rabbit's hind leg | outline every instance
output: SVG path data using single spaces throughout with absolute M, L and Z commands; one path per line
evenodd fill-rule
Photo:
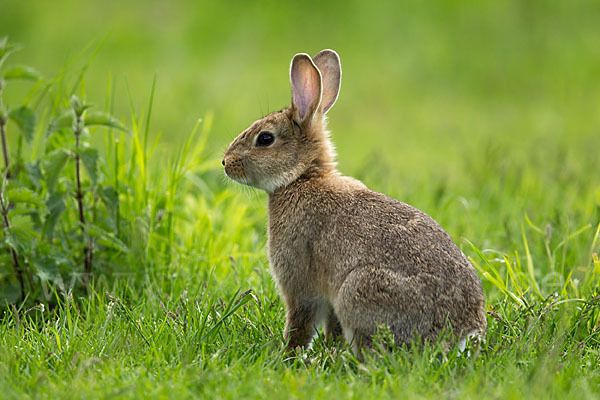
M 393 335 L 396 345 L 409 344 L 416 334 L 426 337 L 431 328 L 431 322 L 426 310 L 433 308 L 432 299 L 423 298 L 423 279 L 402 276 L 398 272 L 385 268 L 364 267 L 355 269 L 349 273 L 339 290 L 334 306 L 335 312 L 339 319 L 346 339 L 354 348 L 363 347 L 371 347 L 372 337 L 380 326 L 387 326 Z

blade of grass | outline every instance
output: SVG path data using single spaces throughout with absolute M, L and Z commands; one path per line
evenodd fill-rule
M 535 277 L 535 273 L 533 264 L 533 260 L 530 252 L 529 247 L 523 224 L 521 222 L 521 230 L 523 242 L 525 248 L 527 264 L 527 268 L 530 280 L 530 284 L 531 286 L 539 297 L 542 298 L 544 297 L 541 292 L 538 284 Z

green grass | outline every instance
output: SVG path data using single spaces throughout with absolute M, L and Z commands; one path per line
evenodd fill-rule
M 11 158 L 24 167 L 42 159 L 39 188 L 27 180 L 22 168 L 18 176 L 45 206 L 19 202 L 8 214 L 14 224 L 35 236 L 52 211 L 50 198 L 60 192 L 65 205 L 53 233 L 40 239 L 54 250 L 2 231 L 0 282 L 3 304 L 0 319 L 0 391 L 5 398 L 174 397 L 239 398 L 597 398 L 600 394 L 600 206 L 600 27 L 600 8 L 595 1 L 481 1 L 385 4 L 376 7 L 350 2 L 313 5 L 278 2 L 259 4 L 131 2 L 100 5 L 65 0 L 44 5 L 26 0 L 2 5 L 0 32 L 24 47 L 6 63 L 34 65 L 45 78 L 37 83 L 9 81 L 2 94 L 3 104 L 16 108 L 25 104 L 37 115 L 32 142 L 24 140 L 12 120 L 6 125 Z M 435 343 L 416 350 L 374 351 L 360 364 L 344 346 L 330 346 L 317 339 L 314 348 L 299 358 L 287 359 L 281 349 L 284 309 L 268 271 L 266 255 L 266 196 L 225 181 L 218 161 L 225 146 L 254 119 L 289 103 L 287 68 L 294 52 L 314 53 L 329 46 L 340 52 L 344 74 L 340 98 L 329 116 L 342 172 L 360 178 L 370 187 L 421 208 L 441 223 L 477 267 L 486 293 L 489 325 L 487 343 L 472 349 L 473 357 L 443 356 Z M 74 137 L 68 126 L 47 138 L 45 130 L 59 111 L 69 108 L 71 94 L 117 117 L 128 133 L 100 125 L 83 136 L 84 147 L 98 151 L 96 176 L 83 169 L 84 209 L 95 230 L 81 235 L 76 201 L 74 164 L 70 159 L 52 184 L 51 167 L 63 149 L 74 152 Z M 9 246 L 17 247 L 22 265 L 32 268 L 36 288 L 23 305 L 16 303 Z M 80 279 L 71 287 L 72 272 L 83 272 L 82 255 L 86 234 L 95 238 L 94 279 L 87 294 Z M 13 200 L 17 192 L 12 183 L 2 190 Z M 6 237 L 24 240 L 18 247 Z M 43 263 L 32 256 L 49 255 Z

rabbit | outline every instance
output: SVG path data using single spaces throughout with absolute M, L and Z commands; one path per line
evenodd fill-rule
M 422 341 L 436 341 L 442 333 L 449 333 L 447 341 L 463 348 L 468 337 L 476 336 L 484 340 L 487 326 L 481 282 L 473 267 L 448 234 L 434 219 L 414 207 L 369 189 L 358 180 L 341 175 L 336 169 L 335 154 L 327 129 L 326 114 L 337 100 L 342 76 L 339 55 L 327 48 L 311 58 L 307 53 L 296 54 L 291 61 L 290 74 L 292 101 L 290 106 L 256 121 L 234 139 L 225 152 L 222 162 L 226 175 L 236 181 L 268 192 L 268 255 L 271 272 L 285 304 L 286 316 L 284 338 L 290 350 L 310 347 L 317 328 L 324 325 L 325 337 L 345 338 L 354 352 L 372 345 L 372 336 L 381 325 L 386 326 L 393 335 L 395 344 L 410 346 L 417 337 Z

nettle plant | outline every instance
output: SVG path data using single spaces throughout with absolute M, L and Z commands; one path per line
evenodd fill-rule
M 119 192 L 128 190 L 125 184 L 119 187 L 118 152 L 123 146 L 118 140 L 131 132 L 109 113 L 97 110 L 73 94 L 81 84 L 81 76 L 70 90 L 65 90 L 64 78 L 45 79 L 30 66 L 5 66 L 5 60 L 17 49 L 4 37 L 0 42 L 0 123 L 3 164 L 0 189 L 1 236 L 0 247 L 0 302 L 4 305 L 26 300 L 48 302 L 59 292 L 88 289 L 90 277 L 99 272 L 109 272 L 116 260 L 128 253 L 129 249 L 121 239 L 124 224 L 120 221 Z M 114 143 L 114 168 L 109 168 L 100 156 L 98 150 L 90 146 L 90 133 L 95 127 L 110 135 L 109 143 Z M 6 104 L 1 100 L 6 87 L 19 80 L 30 81 L 31 87 L 21 105 Z

